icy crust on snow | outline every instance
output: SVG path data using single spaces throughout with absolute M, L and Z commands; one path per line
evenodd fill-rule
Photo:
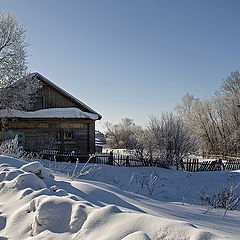
M 46 169 L 39 162 L 25 163 L 12 158 L 1 156 L 0 159 L 0 239 L 78 239 L 93 240 L 97 239 L 112 240 L 118 239 L 131 240 L 167 239 L 170 240 L 181 239 L 204 240 L 217 238 L 214 234 L 197 229 L 194 225 L 181 221 L 175 221 L 146 214 L 113 205 L 104 205 L 100 207 L 88 201 L 90 197 L 82 192 L 80 186 L 77 190 L 70 182 L 54 181 L 52 172 Z M 79 192 L 79 196 L 68 192 Z M 65 186 L 65 189 L 61 189 L 60 186 Z M 99 192 L 100 195 L 106 192 Z M 87 187 L 85 182 L 85 188 Z
M 81 118 L 79 119 L 84 118 L 95 120 L 99 119 L 97 114 L 96 114 L 85 112 L 77 108 L 51 108 L 47 109 L 43 109 L 31 112 L 29 111 L 24 111 L 12 109 L 6 110 L 0 110 L 0 116 L 8 117 L 9 118 L 13 117 L 14 118 Z

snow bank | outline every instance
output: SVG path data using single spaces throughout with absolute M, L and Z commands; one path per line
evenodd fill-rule
M 0 239 L 79 239 L 92 240 L 98 239 L 110 240 L 153 239 L 166 239 L 171 240 L 180 239 L 199 240 L 218 239 L 214 234 L 201 230 L 186 222 L 172 220 L 142 213 L 136 208 L 126 208 L 132 204 L 122 204 L 124 200 L 116 200 L 115 194 L 90 184 L 78 182 L 76 184 L 62 177 L 61 181 L 57 181 L 52 178 L 52 174 L 37 162 L 30 163 L 16 162 L 19 160 L 0 156 Z M 104 205 L 100 203 L 99 199 L 110 196 L 111 200 L 119 202 L 120 206 L 109 204 Z M 91 196 L 86 193 L 91 193 Z
M 98 115 L 96 114 L 85 112 L 77 108 L 50 108 L 48 109 L 43 109 L 36 111 L 31 112 L 29 111 L 24 111 L 12 109 L 8 110 L 0 110 L 0 116 L 8 117 L 9 118 L 13 117 L 14 118 L 80 118 L 80 119 L 84 118 L 96 120 L 98 119 Z

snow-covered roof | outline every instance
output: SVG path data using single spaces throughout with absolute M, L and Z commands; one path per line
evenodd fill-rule
M 88 106 L 84 103 L 73 96 L 55 84 L 45 77 L 39 73 L 37 72 L 35 72 L 30 74 L 25 78 L 30 77 L 37 77 L 44 82 L 48 84 L 58 91 L 60 92 L 67 97 L 77 104 L 84 108 L 88 111 L 92 113 L 97 115 L 99 117 L 95 120 L 99 120 L 103 117 L 101 115 Z
M 2 109 L 4 110 L 0 110 L 0 117 L 13 118 L 22 118 L 33 119 L 38 118 L 42 119 L 47 118 L 57 118 L 84 119 L 90 119 L 95 120 L 99 119 L 97 114 L 85 112 L 77 108 L 50 108 L 48 109 L 43 109 L 35 111 L 24 111 L 12 109 L 8 110 Z

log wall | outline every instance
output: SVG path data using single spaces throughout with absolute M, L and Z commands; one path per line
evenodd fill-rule
M 95 153 L 95 120 L 75 119 L 16 119 L 18 120 L 8 121 L 8 132 L 22 132 L 24 139 L 24 149 L 28 151 L 39 151 L 47 149 L 56 150 L 64 152 L 71 151 L 75 151 L 75 153 L 85 154 L 89 154 Z

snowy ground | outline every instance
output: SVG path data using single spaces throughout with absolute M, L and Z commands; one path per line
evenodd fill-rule
M 223 219 L 222 211 L 214 209 L 207 214 L 203 214 L 204 210 L 199 201 L 199 193 L 203 188 L 210 192 L 216 191 L 221 186 L 229 187 L 232 182 L 238 183 L 240 179 L 240 172 L 225 172 L 193 173 L 156 168 L 131 168 L 100 165 L 93 165 L 83 169 L 83 164 L 77 165 L 68 163 L 50 162 L 42 159 L 40 163 L 27 163 L 11 157 L 0 156 L 0 240 L 13 239 L 88 239 L 92 240 L 103 239 L 145 240 L 152 239 L 239 239 L 240 231 L 239 227 L 240 221 L 240 211 L 229 211 Z M 54 180 L 51 171 L 41 165 L 51 168 L 55 176 Z

